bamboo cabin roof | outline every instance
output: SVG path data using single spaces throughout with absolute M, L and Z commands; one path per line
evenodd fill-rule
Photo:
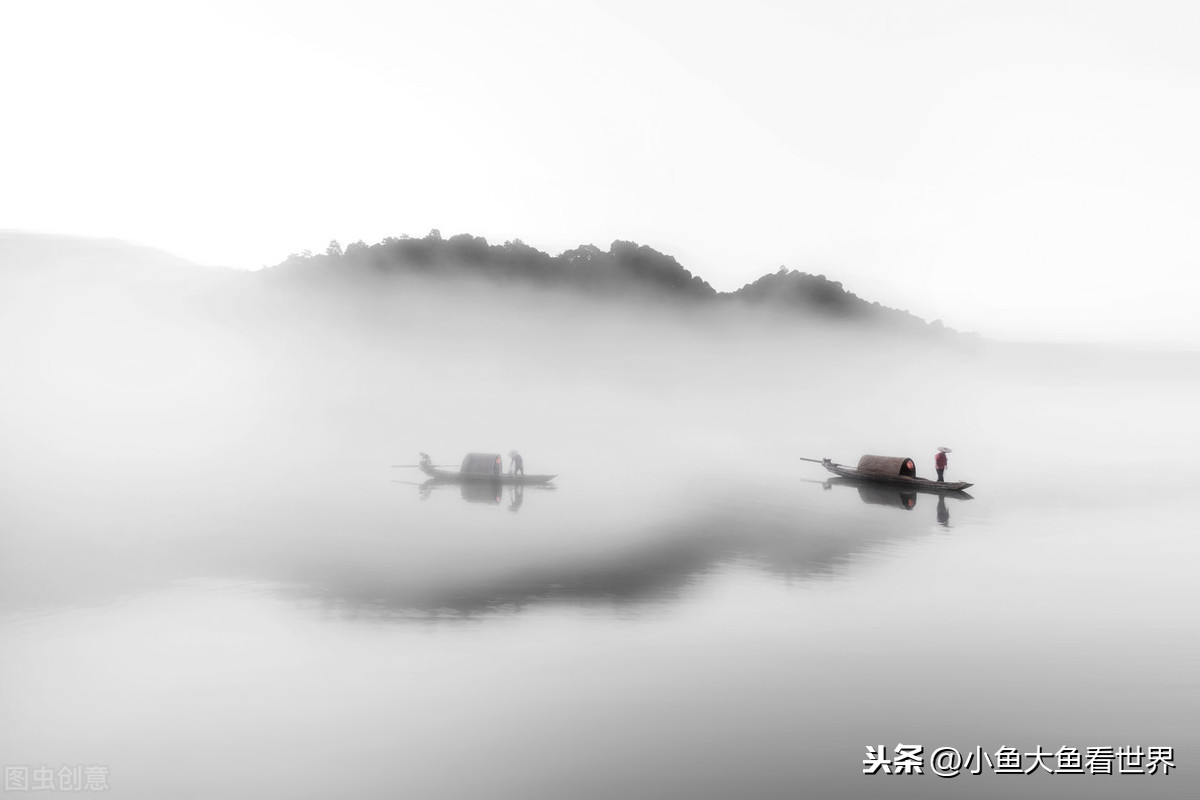
M 899 476 L 916 477 L 915 463 L 911 457 L 893 457 L 873 455 L 865 455 L 860 458 L 857 468 L 860 472 L 891 476 Z
M 464 474 L 485 475 L 499 475 L 503 472 L 501 455 L 493 453 L 469 453 L 464 457 L 459 471 Z

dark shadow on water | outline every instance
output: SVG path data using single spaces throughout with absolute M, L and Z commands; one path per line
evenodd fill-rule
M 588 520 L 573 520 L 553 535 L 533 542 L 492 534 L 485 541 L 459 535 L 453 527 L 429 532 L 430 538 L 452 540 L 458 545 L 427 570 L 382 567 L 384 562 L 325 564 L 321 575 L 310 573 L 311 564 L 295 563 L 290 575 L 279 577 L 299 594 L 318 599 L 326 608 L 343 614 L 406 618 L 467 618 L 495 612 L 509 613 L 541 604 L 608 605 L 634 611 L 643 606 L 674 602 L 709 575 L 732 564 L 749 566 L 786 582 L 829 579 L 843 573 L 858 557 L 929 535 L 925 521 L 916 517 L 884 518 L 838 507 L 816 510 L 798 505 L 759 505 L 752 501 L 690 520 L 619 531 L 589 526 Z M 524 493 L 517 491 L 509 496 L 509 511 L 519 508 Z M 500 503 L 491 493 L 479 502 Z
M 169 587 L 179 581 L 212 580 L 274 585 L 283 596 L 317 604 L 338 615 L 390 618 L 464 618 L 554 604 L 610 606 L 630 613 L 678 601 L 714 573 L 737 565 L 788 583 L 845 577 L 856 559 L 883 551 L 905 552 L 903 545 L 929 537 L 925 515 L 884 513 L 881 498 L 840 493 L 814 494 L 791 482 L 780 486 L 745 485 L 724 487 L 722 496 L 669 501 L 648 496 L 628 497 L 608 488 L 572 486 L 570 492 L 546 488 L 415 484 L 417 494 L 395 519 L 379 513 L 389 506 L 359 509 L 352 504 L 338 505 L 336 515 L 273 514 L 226 530 L 199 523 L 193 536 L 143 541 L 134 560 L 120 549 L 95 549 L 83 574 L 60 573 L 57 581 L 5 586 L 4 602 L 29 607 L 103 604 L 123 595 Z M 886 505 L 902 509 L 899 492 Z

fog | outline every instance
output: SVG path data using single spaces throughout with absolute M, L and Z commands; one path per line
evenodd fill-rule
M 309 279 L 198 268 L 126 246 L 7 236 L 0 251 L 0 481 L 0 631 L 8 632 L 0 693 L 5 763 L 109 762 L 116 795 L 159 796 L 189 787 L 230 796 L 316 796 L 340 786 L 358 795 L 447 797 L 579 795 L 774 796 L 807 788 L 839 796 L 953 791 L 987 797 L 996 783 L 926 780 L 910 787 L 861 776 L 862 744 L 916 736 L 996 746 L 1006 734 L 1017 744 L 1196 744 L 1182 720 L 1196 714 L 1195 545 L 1188 532 L 1195 489 L 1200 362 L 1196 354 L 1053 345 L 1006 345 L 967 337 L 932 340 L 742 307 L 690 309 L 645 298 L 596 298 L 470 281 Z M 1104 687 L 1146 659 L 1159 681 L 1140 706 L 1113 687 L 1107 718 L 1052 693 L 1024 719 L 992 697 L 985 729 L 941 706 L 933 714 L 902 699 L 880 706 L 820 686 L 920 670 L 955 694 L 976 674 L 992 686 L 1052 645 L 1050 616 L 1071 608 L 1141 627 L 1116 672 L 1095 627 L 1023 679 L 1055 678 Z M 940 445 L 953 447 L 947 479 L 973 481 L 972 498 L 902 498 L 839 485 L 807 456 L 853 464 L 864 452 L 912 456 L 925 476 Z M 551 487 L 484 491 L 423 485 L 416 453 L 453 465 L 467 452 L 522 452 L 528 472 L 557 474 Z M 1025 619 L 991 620 L 995 639 L 966 634 L 962 649 L 928 662 L 932 639 L 865 636 L 923 605 L 960 605 L 961 622 L 1009 609 Z M 266 782 L 263 768 L 326 755 L 341 766 L 298 781 Z M 277 740 L 280 755 L 235 756 L 218 738 Z M 795 697 L 819 725 L 801 733 L 767 697 Z M 479 733 L 499 722 L 538 745 L 526 756 Z M 759 688 L 717 698 L 718 668 L 745 689 L 747 663 L 761 663 Z M 640 710 L 609 719 L 596 699 L 632 696 Z M 1071 796 L 1100 796 L 1110 788 L 1082 778 L 1066 788 Z M 531 679 L 525 649 L 562 669 Z M 1136 792 L 1177 791 L 1187 778 L 1174 774 Z M 404 652 L 404 691 L 381 665 Z M 457 758 L 476 763 L 489 780 L 453 773 Z M 424 765 L 370 767 L 403 751 Z M 566 707 L 586 723 L 565 740 Z M 400 731 L 382 721 L 400 713 L 417 723 Z M 724 737 L 736 733 L 755 742 L 741 751 Z M 203 762 L 208 776 L 187 776 L 187 764 Z M 695 733 L 692 718 L 707 720 L 708 739 Z

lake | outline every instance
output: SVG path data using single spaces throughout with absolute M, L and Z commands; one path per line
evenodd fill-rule
M 482 346 L 465 333 L 466 311 L 447 326 L 457 334 L 431 345 L 416 322 L 311 323 L 298 341 L 290 316 L 264 326 L 220 317 L 150 338 L 117 327 L 108 334 L 128 347 L 116 358 L 103 339 L 14 359 L 23 378 L 5 389 L 0 591 L 0 755 L 9 781 L 104 782 L 113 797 L 715 798 L 738 797 L 1194 797 L 1200 709 L 1196 505 L 1200 363 L 1194 354 L 1022 345 L 929 346 L 855 338 L 620 318 L 591 322 L 522 317 Z M 1047 750 L 1112 746 L 1115 773 L 1117 748 L 1174 748 L 1169 774 L 984 774 L 936 778 L 929 757 L 946 746 L 962 754 Z M 801 456 L 853 463 L 865 452 L 912 456 L 926 476 L 938 445 L 952 446 L 947 479 L 974 482 L 967 499 L 843 485 Z M 520 447 L 528 471 L 559 473 L 551 489 L 428 487 L 411 468 L 420 449 L 449 464 L 471 450 L 503 452 Z M 863 774 L 867 747 L 922 746 L 924 775 Z

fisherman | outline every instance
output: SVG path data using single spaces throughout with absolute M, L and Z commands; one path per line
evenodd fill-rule
M 510 474 L 517 474 L 524 475 L 523 460 L 522 456 L 517 451 L 513 450 L 509 454 L 511 460 L 510 467 Z
M 944 471 L 948 465 L 947 453 L 951 452 L 950 448 L 944 447 L 939 447 L 937 455 L 935 457 L 935 467 L 937 475 L 937 482 L 944 482 Z

